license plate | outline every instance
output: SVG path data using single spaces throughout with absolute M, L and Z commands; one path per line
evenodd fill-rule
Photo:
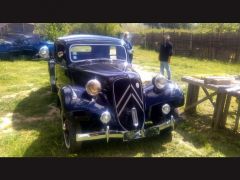
M 135 131 L 131 131 L 124 133 L 123 139 L 124 141 L 128 141 L 141 138 L 143 137 L 143 133 L 139 130 L 133 130 Z

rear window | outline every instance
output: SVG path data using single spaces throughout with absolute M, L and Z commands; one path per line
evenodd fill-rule
M 72 61 L 78 61 L 90 59 L 100 59 L 119 60 L 126 60 L 127 56 L 124 47 L 120 46 L 112 45 L 75 45 L 70 48 L 70 57 Z

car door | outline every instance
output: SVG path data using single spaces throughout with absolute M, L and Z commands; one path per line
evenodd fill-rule
M 6 44 L 4 40 L 0 40 L 0 58 L 5 58 L 5 57 L 8 53 L 7 45 Z
M 24 55 L 33 56 L 38 53 L 38 52 L 34 45 L 36 43 L 34 39 L 32 38 L 26 38 L 26 40 L 25 38 L 23 42 L 24 46 L 23 47 Z
M 55 46 L 55 59 L 56 61 L 55 68 L 56 84 L 57 88 L 61 88 L 67 84 L 70 84 L 71 80 L 70 81 L 70 76 L 67 64 L 67 60 L 65 51 L 65 47 L 63 45 L 59 44 Z

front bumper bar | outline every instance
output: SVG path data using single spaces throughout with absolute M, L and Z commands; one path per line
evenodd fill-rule
M 168 128 L 172 127 L 174 130 L 175 120 L 172 115 L 171 118 L 171 119 L 161 124 L 150 127 L 146 129 L 130 131 L 121 131 L 109 130 L 109 126 L 107 126 L 106 131 L 97 132 L 87 133 L 82 134 L 78 133 L 76 135 L 76 141 L 78 142 L 95 140 L 104 139 L 108 140 L 107 141 L 107 142 L 112 138 L 119 138 L 124 140 L 122 141 L 127 141 L 142 138 L 159 135 L 162 130 Z

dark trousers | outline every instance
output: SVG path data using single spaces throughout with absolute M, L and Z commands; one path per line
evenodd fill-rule
M 129 54 L 128 62 L 131 64 L 132 64 L 133 54 Z

